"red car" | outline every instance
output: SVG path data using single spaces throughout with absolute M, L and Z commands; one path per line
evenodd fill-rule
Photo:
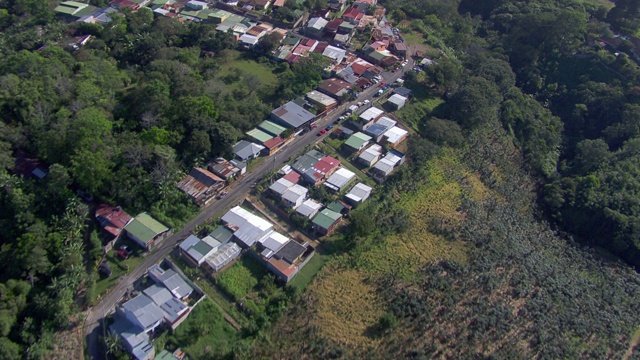
M 328 131 L 325 129 L 323 129 L 317 133 L 317 136 L 320 136 L 326 133 Z
M 129 255 L 125 250 L 120 249 L 116 251 L 117 258 L 118 257 L 124 260 L 128 259 Z
M 386 82 L 381 82 L 379 85 L 379 87 L 382 87 L 386 85 Z

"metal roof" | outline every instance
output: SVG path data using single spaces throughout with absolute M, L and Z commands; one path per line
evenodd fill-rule
M 396 126 L 394 126 L 382 135 L 386 137 L 388 142 L 392 144 L 395 144 L 402 140 L 404 137 L 408 135 L 408 131 L 405 130 Z
M 306 248 L 295 241 L 290 240 L 278 251 L 275 253 L 276 257 L 280 258 L 291 264 L 293 264 L 299 257 L 303 255 L 306 250 Z
M 157 265 L 153 265 L 148 271 L 149 275 L 156 281 L 162 284 L 177 298 L 182 299 L 188 296 L 193 292 L 193 288 L 177 273 L 173 269 L 163 270 Z
M 391 173 L 395 166 L 394 162 L 388 159 L 384 158 L 383 158 L 374 165 L 374 169 L 375 169 L 383 173 L 384 173 L 385 176 Z
M 273 252 L 277 252 L 283 245 L 290 240 L 284 235 L 274 231 L 270 235 L 263 239 L 262 239 L 261 243 L 265 248 L 270 250 Z
M 138 239 L 142 241 L 146 244 L 147 243 L 158 235 L 169 230 L 167 227 L 153 218 L 145 212 L 143 212 L 135 217 L 135 218 L 124 227 L 125 230 L 130 233 Z
M 367 199 L 370 195 L 373 189 L 369 186 L 364 184 L 365 183 L 358 183 L 352 188 L 346 196 L 348 198 L 358 203 L 359 203 Z
M 274 138 L 274 136 L 267 133 L 259 129 L 255 128 L 246 133 L 247 135 L 260 142 L 263 143 L 269 140 Z
M 339 213 L 328 209 L 324 209 L 313 218 L 312 223 L 322 228 L 327 230 L 343 216 Z
M 314 91 L 307 92 L 306 96 L 309 100 L 322 105 L 326 107 L 337 104 L 337 101 L 333 98 L 318 91 Z
M 126 312 L 132 314 L 135 319 L 142 328 L 146 329 L 153 325 L 164 318 L 164 314 L 160 308 L 147 296 L 142 293 L 134 298 L 124 303 L 122 306 Z
M 315 115 L 304 109 L 304 108 L 292 101 L 291 101 L 273 110 L 271 114 L 276 120 L 280 121 L 285 125 L 292 128 L 297 128 L 301 126 L 315 118 Z
M 213 232 L 208 235 L 212 237 L 222 244 L 226 243 L 230 240 L 233 235 L 233 233 L 225 227 L 223 226 L 218 226 Z
M 173 297 L 159 306 L 164 311 L 165 315 L 165 319 L 171 323 L 178 319 L 178 317 L 184 313 L 187 309 L 187 305 L 186 305 L 177 299 Z
M 239 256 L 241 252 L 241 248 L 236 244 L 232 242 L 230 242 L 225 245 L 221 247 L 218 251 L 206 259 L 207 264 L 208 264 L 213 268 L 217 270 Z
M 258 126 L 260 129 L 275 136 L 277 136 L 284 132 L 286 128 L 267 120 L 266 120 L 261 123 Z
M 359 158 L 367 162 L 368 163 L 370 163 L 382 154 L 382 148 L 379 144 L 376 144 L 372 145 L 360 154 Z
M 364 120 L 368 122 L 369 121 L 376 119 L 381 116 L 385 112 L 382 110 L 372 106 L 361 114 L 360 114 L 359 118 Z
M 345 168 L 340 168 L 332 175 L 326 180 L 325 185 L 330 188 L 340 190 L 351 181 L 355 178 L 355 175 L 356 174 Z
M 300 198 L 305 198 L 308 192 L 308 189 L 300 185 L 296 184 L 291 187 L 291 188 L 287 189 L 285 193 L 282 196 L 282 198 L 292 203 L 297 203 Z
M 313 216 L 321 209 L 323 205 L 319 203 L 312 199 L 306 199 L 295 211 L 305 217 L 309 218 Z
M 174 298 L 172 294 L 168 291 L 166 287 L 154 284 L 149 287 L 143 290 L 143 294 L 149 297 L 155 304 L 159 306 L 170 300 Z
M 344 144 L 354 149 L 358 150 L 366 143 L 371 140 L 371 137 L 361 132 L 357 132 L 349 137 L 345 142 Z
M 272 191 L 282 196 L 286 191 L 294 185 L 294 183 L 282 177 L 271 185 L 269 188 Z

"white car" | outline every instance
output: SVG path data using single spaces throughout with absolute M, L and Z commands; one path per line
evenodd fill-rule
M 370 101 L 368 100 L 364 100 L 364 104 L 368 104 Z

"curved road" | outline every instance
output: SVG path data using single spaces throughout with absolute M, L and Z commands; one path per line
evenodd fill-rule
M 104 331 L 101 325 L 102 319 L 112 311 L 117 303 L 124 295 L 126 291 L 136 279 L 144 275 L 149 267 L 159 262 L 170 253 L 178 243 L 186 238 L 196 227 L 205 223 L 205 221 L 219 214 L 232 205 L 241 203 L 249 191 L 262 176 L 273 169 L 279 169 L 301 150 L 329 135 L 329 132 L 321 137 L 317 137 L 317 132 L 333 122 L 342 115 L 347 107 L 365 99 L 371 100 L 380 87 L 375 85 L 361 92 L 357 100 L 342 105 L 317 121 L 317 131 L 309 131 L 290 142 L 258 167 L 231 185 L 227 196 L 202 209 L 201 213 L 180 230 L 163 241 L 160 246 L 147 256 L 145 262 L 130 273 L 120 278 L 118 283 L 94 306 L 89 310 L 84 324 L 86 341 L 86 349 L 90 359 L 100 360 L 105 358 L 104 348 L 99 342 L 98 336 Z M 390 84 L 403 75 L 405 69 L 412 69 L 414 59 L 408 58 L 408 63 L 405 68 L 396 72 L 383 72 L 383 80 Z

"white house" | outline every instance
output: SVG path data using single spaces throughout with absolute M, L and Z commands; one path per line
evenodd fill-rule
M 366 200 L 370 195 L 373 189 L 369 186 L 363 183 L 358 183 L 347 193 L 345 197 L 349 200 L 349 202 L 356 206 L 360 204 Z

